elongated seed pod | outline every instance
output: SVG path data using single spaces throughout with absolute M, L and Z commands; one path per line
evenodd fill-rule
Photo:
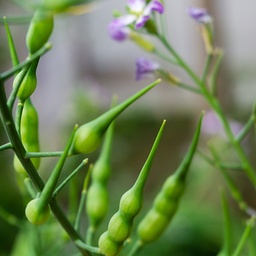
M 185 189 L 186 184 L 185 183 L 187 174 L 192 160 L 198 143 L 200 132 L 203 114 L 202 114 L 199 121 L 191 144 L 188 151 L 180 165 L 175 173 L 169 177 L 164 183 L 160 191 L 157 195 L 155 199 L 151 208 L 146 215 L 139 224 L 137 231 L 139 238 L 141 244 L 151 243 L 158 239 L 165 230 L 175 214 L 178 208 L 179 203 L 182 195 Z
M 33 62 L 32 63 L 26 74 L 21 83 L 18 90 L 17 97 L 20 99 L 18 100 L 24 101 L 32 95 L 36 88 L 37 82 L 36 70 L 38 65 L 39 59 L 38 59 Z M 22 73 L 24 72 L 20 71 L 15 78 L 13 82 L 13 86 L 14 88 L 19 85 L 17 84 L 20 78 L 23 74 Z
M 73 146 L 70 154 L 82 153 L 86 154 L 94 151 L 98 147 L 102 140 L 102 138 L 109 126 L 116 117 L 123 112 L 126 108 L 143 95 L 154 87 L 161 82 L 161 78 L 155 81 L 155 82 L 141 90 L 126 100 L 122 103 L 112 108 L 97 118 L 79 127 L 76 133 L 74 140 Z
M 114 256 L 118 254 L 122 247 L 124 242 L 129 236 L 132 230 L 133 222 L 134 218 L 138 215 L 142 207 L 143 201 L 143 192 L 145 184 L 151 168 L 152 162 L 160 141 L 163 131 L 165 124 L 165 119 L 160 129 L 147 159 L 135 183 L 132 188 L 127 191 L 121 198 L 118 212 L 113 215 L 109 222 L 107 231 L 101 235 L 98 243 L 100 251 L 103 255 L 110 256 Z
M 26 151 L 31 152 L 39 152 L 40 148 L 39 144 L 38 125 L 38 115 L 36 110 L 30 99 L 27 99 L 24 105 L 24 106 L 21 119 L 21 132 L 20 137 L 21 135 L 21 140 Z M 26 176 L 26 172 L 24 168 L 15 154 L 14 159 L 14 167 L 16 171 Z M 34 165 L 36 169 L 38 169 L 40 164 L 40 158 L 31 158 L 32 162 Z
M 26 37 L 26 43 L 29 53 L 32 54 L 39 50 L 48 40 L 51 35 L 53 29 L 54 23 L 53 16 L 52 12 L 47 11 L 43 9 L 38 9 L 34 14 L 34 15 L 30 23 Z
M 89 219 L 90 225 L 90 230 L 95 230 L 99 225 L 107 214 L 109 201 L 107 186 L 108 179 L 110 175 L 111 170 L 110 161 L 110 153 L 112 144 L 113 130 L 113 122 L 108 129 L 106 134 L 101 152 L 99 157 L 92 168 L 91 183 L 87 193 L 86 207 L 86 211 Z

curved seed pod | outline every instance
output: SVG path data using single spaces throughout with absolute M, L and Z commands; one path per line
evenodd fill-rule
M 43 224 L 49 219 L 50 215 L 50 208 L 48 204 L 42 206 L 41 199 L 39 198 L 35 198 L 28 203 L 25 210 L 25 214 L 27 218 L 32 224 L 37 225 L 41 225 Z
M 160 191 L 153 202 L 153 206 L 142 220 L 139 225 L 137 231 L 141 244 L 151 243 L 160 237 L 160 235 L 164 232 L 172 218 L 175 214 L 178 208 L 179 202 L 182 195 L 185 189 L 185 183 L 187 174 L 196 149 L 199 138 L 201 127 L 202 119 L 203 115 L 201 115 L 197 128 L 193 137 L 192 142 L 186 155 L 175 173 L 168 178 L 163 185 Z
M 47 11 L 43 9 L 38 9 L 34 14 L 34 15 L 30 23 L 26 37 L 26 43 L 29 53 L 32 54 L 39 50 L 48 40 L 52 32 L 54 23 L 53 16 L 52 12 Z
M 19 86 L 19 91 L 18 89 L 17 97 L 20 99 L 18 100 L 24 101 L 27 99 L 32 95 L 36 88 L 37 82 L 36 70 L 38 65 L 39 59 L 38 59 L 33 62 L 32 63 L 26 74 L 21 83 Z M 19 85 L 17 84 L 20 79 L 20 76 L 22 76 L 23 71 L 20 71 L 15 78 L 13 82 L 13 86 L 14 88 Z
M 27 99 L 24 105 L 24 106 L 21 119 L 21 140 L 26 151 L 31 152 L 39 152 L 40 150 L 39 144 L 38 125 L 38 115 L 36 110 L 30 99 Z M 16 155 L 14 157 L 14 167 L 16 171 L 24 175 L 27 175 L 26 171 L 22 165 Z M 36 169 L 38 169 L 40 164 L 40 158 L 33 158 L 31 159 Z
M 112 108 L 94 120 L 79 127 L 75 135 L 73 146 L 71 152 L 72 154 L 78 153 L 82 153 L 86 154 L 92 152 L 98 147 L 102 140 L 102 138 L 107 129 L 114 119 L 130 105 L 139 98 L 158 84 L 162 81 L 159 79 L 155 81 L 155 82 L 141 90 L 126 100 L 122 103 Z
M 152 163 L 162 135 L 165 124 L 165 120 L 164 120 L 158 133 L 154 143 L 147 159 L 135 183 L 132 188 L 127 191 L 121 198 L 118 212 L 112 216 L 109 223 L 107 231 L 100 237 L 99 242 L 99 248 L 101 253 L 107 256 L 113 256 L 118 254 L 122 247 L 124 242 L 129 236 L 131 232 L 134 218 L 138 215 L 142 207 L 143 201 L 143 192 L 145 184 L 151 168 Z M 115 248 L 115 253 L 113 253 L 113 248 Z

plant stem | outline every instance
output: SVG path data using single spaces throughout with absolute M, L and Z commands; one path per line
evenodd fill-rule
M 24 67 L 28 65 L 34 61 L 34 60 L 43 55 L 50 50 L 52 45 L 50 43 L 46 43 L 43 47 L 32 55 L 28 57 L 25 61 L 21 62 L 20 64 L 1 74 L 0 75 L 0 80 L 6 80 L 12 76 L 17 72 L 19 71 Z
M 18 134 L 15 128 L 15 125 L 10 111 L 7 105 L 6 98 L 3 81 L 4 80 L 0 79 L 0 114 L 1 120 L 7 135 L 10 141 L 13 146 L 13 149 L 15 153 L 24 167 L 27 171 L 28 175 L 32 181 L 38 191 L 42 191 L 44 187 L 44 183 L 41 178 L 38 174 L 30 159 L 25 158 L 26 151 L 22 144 Z M 58 221 L 68 234 L 73 241 L 81 240 L 82 239 L 73 227 L 62 211 L 57 204 L 57 202 L 52 198 L 49 203 L 52 211 Z M 89 256 L 88 252 L 79 247 L 78 248 L 84 256 Z
M 62 155 L 63 153 L 63 151 L 57 151 L 55 152 L 26 152 L 25 156 L 26 160 L 28 158 L 35 158 L 50 157 L 58 157 Z
M 255 222 L 255 218 L 253 217 L 247 222 L 245 230 L 236 248 L 234 254 L 233 252 L 232 256 L 239 256 L 245 244 L 245 243 L 248 238 L 251 231 L 253 227 Z
M 2 151 L 7 149 L 11 149 L 12 148 L 12 144 L 11 143 L 7 143 L 0 146 L 0 151 Z
M 256 187 L 256 176 L 255 171 L 251 165 L 245 153 L 238 140 L 236 140 L 227 119 L 224 114 L 221 106 L 217 98 L 208 91 L 203 81 L 201 81 L 197 75 L 194 72 L 179 55 L 171 46 L 168 42 L 164 37 L 158 36 L 160 40 L 171 54 L 174 56 L 180 65 L 187 73 L 191 78 L 199 87 L 205 99 L 215 112 L 217 115 L 230 142 L 233 146 L 241 162 L 244 171 L 254 186 L 255 189 Z
M 141 241 L 137 240 L 133 246 L 133 247 L 128 255 L 129 256 L 133 256 L 137 254 L 142 248 L 143 247 L 143 243 Z

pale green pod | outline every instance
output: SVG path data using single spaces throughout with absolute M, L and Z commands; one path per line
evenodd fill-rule
M 35 198 L 28 203 L 26 207 L 25 212 L 27 218 L 32 224 L 37 225 L 41 225 L 45 223 L 48 220 L 50 216 L 50 208 L 48 204 L 42 206 L 42 203 L 40 198 Z
M 46 11 L 43 9 L 38 9 L 34 14 L 34 15 L 30 23 L 26 37 L 26 43 L 29 53 L 32 54 L 39 50 L 48 40 L 51 35 L 53 29 L 54 23 L 53 16 L 52 12 Z
M 118 254 L 122 248 L 122 243 L 118 243 L 113 241 L 111 237 L 108 235 L 108 231 L 105 231 L 100 237 L 98 244 L 100 249 L 100 253 L 106 256 L 114 256 L 118 255 Z

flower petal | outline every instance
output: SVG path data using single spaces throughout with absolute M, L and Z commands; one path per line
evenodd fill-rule
M 122 41 L 126 40 L 130 32 L 130 29 L 126 26 L 128 25 L 135 21 L 136 17 L 137 16 L 131 15 L 127 15 L 120 17 L 113 20 L 112 21 L 108 26 L 108 31 L 111 38 L 117 41 Z
M 150 13 L 154 12 L 154 11 L 159 13 L 162 14 L 163 14 L 164 10 L 164 7 L 160 1 L 156 0 L 152 0 L 146 7 L 144 12 L 147 12 L 147 9 L 151 10 L 150 11 Z
M 136 79 L 137 81 L 142 79 L 146 77 L 151 74 L 152 74 L 160 67 L 158 63 L 148 60 L 144 58 L 138 58 L 136 61 Z
M 137 20 L 135 24 L 135 29 L 139 29 L 142 28 L 149 19 L 150 17 L 149 15 L 145 16 L 146 15 L 141 15 Z
M 127 3 L 127 5 L 131 12 L 140 13 L 141 13 L 146 5 L 146 4 L 145 0 L 128 0 Z
M 192 7 L 188 8 L 188 13 L 191 17 L 192 18 L 196 21 L 200 23 L 202 23 L 206 24 L 211 23 L 212 19 L 210 15 L 209 15 L 207 10 L 203 8 L 197 8 Z

